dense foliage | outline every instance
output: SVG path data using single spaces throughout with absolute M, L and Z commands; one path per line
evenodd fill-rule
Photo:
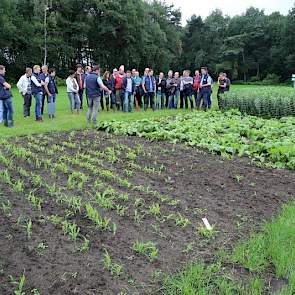
M 44 26 L 45 6 L 48 5 L 47 15 L 48 63 L 58 68 L 59 76 L 64 77 L 69 69 L 74 67 L 77 62 L 90 63 L 98 63 L 107 69 L 124 64 L 129 68 L 134 66 L 142 71 L 145 66 L 153 67 L 157 72 L 161 70 L 166 72 L 169 68 L 180 70 L 187 68 L 192 70 L 206 64 L 214 76 L 220 71 L 226 71 L 233 80 L 256 81 L 272 78 L 273 82 L 284 81 L 290 78 L 295 66 L 295 7 L 291 8 L 288 15 L 284 16 L 277 12 L 267 15 L 259 9 L 249 8 L 245 13 L 231 18 L 222 14 L 219 10 L 214 11 L 205 19 L 194 15 L 188 22 L 184 29 L 181 25 L 181 12 L 162 1 L 122 0 L 0 0 L 0 63 L 9 66 L 9 76 L 17 79 L 25 66 L 30 66 L 35 63 L 42 63 L 44 59 Z
M 255 115 L 267 118 L 279 118 L 287 116 L 295 116 L 295 97 L 293 89 L 272 87 L 270 88 L 249 89 L 246 91 L 235 91 L 227 92 L 222 98 L 222 105 L 225 110 L 233 109 L 237 109 L 244 114 Z
M 291 117 L 287 119 L 275 120 L 268 120 L 252 116 L 243 116 L 237 111 L 231 111 L 224 113 L 215 111 L 206 113 L 195 113 L 184 115 L 179 115 L 174 118 L 166 118 L 155 120 L 142 120 L 130 122 L 121 122 L 117 121 L 100 123 L 99 129 L 119 134 L 143 136 L 152 140 L 167 140 L 174 143 L 183 142 L 189 145 L 207 149 L 212 152 L 220 154 L 225 157 L 240 156 L 247 156 L 251 158 L 259 165 L 264 165 L 279 168 L 284 168 L 295 169 L 295 119 Z

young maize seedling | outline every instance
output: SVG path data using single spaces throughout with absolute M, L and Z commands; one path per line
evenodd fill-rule
M 33 191 L 31 191 L 27 197 L 27 199 L 31 204 L 33 207 L 40 211 L 41 211 L 41 205 L 42 201 L 41 198 L 38 197 L 34 195 Z
M 10 201 L 8 199 L 6 203 L 4 202 L 2 202 L 2 209 L 3 213 L 6 217 L 10 217 L 12 215 L 11 213 L 12 209 L 12 205 Z
M 183 217 L 179 212 L 177 216 L 175 216 L 175 223 L 176 225 L 181 227 L 184 228 L 188 226 L 191 222 L 189 221 L 190 220 L 184 217 Z
M 115 263 L 114 264 L 111 257 L 106 249 L 105 248 L 103 258 L 104 268 L 109 271 L 112 275 L 116 276 L 120 276 L 122 274 L 123 266 Z
M 41 242 L 37 245 L 37 246 L 36 250 L 39 255 L 42 255 L 43 253 L 48 247 L 45 243 Z
M 32 295 L 41 295 L 38 289 L 34 288 L 36 289 L 32 289 L 31 291 Z
M 13 190 L 15 193 L 19 193 L 23 192 L 24 188 L 24 186 L 23 181 L 19 180 L 17 182 L 13 184 Z
M 1 178 L 3 182 L 7 184 L 11 184 L 11 178 L 9 173 L 7 169 L 6 170 L 0 171 L 0 180 Z
M 114 208 L 113 197 L 109 197 L 108 193 L 105 192 L 101 193 L 97 192 L 99 193 L 96 193 L 96 203 L 102 208 L 108 209 L 112 209 Z
M 83 237 L 84 240 L 80 248 L 79 249 L 80 252 L 85 253 L 83 252 L 88 252 L 90 247 L 90 241 L 85 237 Z
M 217 232 L 218 231 L 214 230 L 214 225 L 211 230 L 208 229 L 202 225 L 200 225 L 197 229 L 198 233 L 204 238 L 206 239 L 204 240 L 209 240 L 213 239 Z
M 141 224 L 144 217 L 144 215 L 140 213 L 139 212 L 136 208 L 134 211 L 134 218 L 133 216 L 134 222 L 138 225 L 140 225 Z
M 150 241 L 146 243 L 137 241 L 133 244 L 133 251 L 143 256 L 144 256 L 151 262 L 155 261 L 158 257 L 158 250 L 153 242 Z
M 156 216 L 160 216 L 161 214 L 160 205 L 158 203 L 154 203 L 150 206 L 149 207 L 149 213 L 152 215 Z
M 80 231 L 80 229 L 75 223 L 71 223 L 66 220 L 62 222 L 62 228 L 65 235 L 69 235 L 70 236 L 72 240 L 76 242 L 77 239 Z
M 31 173 L 31 180 L 34 186 L 38 188 L 42 187 L 42 180 L 40 175 L 38 175 Z
M 26 223 L 27 224 L 23 227 L 27 230 L 26 231 L 28 239 L 30 239 L 32 235 L 32 222 L 30 218 Z
M 26 279 L 25 275 L 23 273 L 22 275 L 19 280 L 20 281 L 15 281 L 15 280 L 11 275 L 10 278 L 11 282 L 15 285 L 17 286 L 17 289 L 13 291 L 15 292 L 12 294 L 17 295 L 25 295 L 25 292 L 23 290 L 25 285 Z

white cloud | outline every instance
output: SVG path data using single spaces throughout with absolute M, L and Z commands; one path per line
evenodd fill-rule
M 260 9 L 264 9 L 266 13 L 271 13 L 275 11 L 279 11 L 284 14 L 287 14 L 289 10 L 293 7 L 295 0 L 237 0 L 208 0 L 204 1 L 192 0 L 166 0 L 166 3 L 170 4 L 174 4 L 176 8 L 181 8 L 182 13 L 183 17 L 183 24 L 186 24 L 186 20 L 190 18 L 192 14 L 200 15 L 204 18 L 210 14 L 214 9 L 218 9 L 222 10 L 225 15 L 233 16 L 245 12 L 248 7 L 253 6 Z

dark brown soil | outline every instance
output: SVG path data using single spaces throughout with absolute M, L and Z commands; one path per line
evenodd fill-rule
M 287 170 L 275 170 L 258 168 L 248 163 L 248 159 L 225 160 L 220 157 L 180 145 L 147 141 L 143 139 L 108 135 L 104 133 L 86 130 L 68 133 L 57 133 L 9 140 L 10 147 L 0 146 L 1 153 L 8 159 L 12 159 L 13 165 L 8 167 L 0 160 L 0 171 L 8 170 L 14 183 L 21 179 L 24 183 L 24 190 L 20 193 L 14 193 L 12 185 L 8 185 L 0 178 L 0 204 L 10 202 L 12 206 L 11 215 L 0 213 L 0 294 L 8 295 L 18 288 L 12 282 L 11 275 L 17 282 L 21 275 L 25 273 L 26 281 L 24 290 L 29 294 L 32 289 L 37 288 L 42 295 L 54 295 L 77 294 L 82 295 L 107 294 L 161 294 L 161 280 L 165 274 L 173 274 L 184 267 L 188 262 L 200 260 L 210 263 L 218 251 L 223 248 L 230 251 L 239 240 L 246 239 L 252 231 L 259 229 L 263 223 L 278 213 L 282 204 L 291 199 L 295 191 L 295 173 Z M 84 208 L 79 212 L 71 213 L 64 202 L 58 202 L 46 191 L 46 184 L 51 187 L 55 185 L 64 195 L 81 197 L 84 203 L 89 202 L 95 205 L 100 214 L 109 218 L 117 225 L 116 233 L 98 230 L 86 217 Z M 90 240 L 90 250 L 82 254 L 77 249 L 83 241 L 80 237 L 76 243 L 63 233 L 61 227 L 53 225 L 46 217 L 56 214 L 79 226 L 81 234 Z M 116 200 L 116 204 L 128 207 L 125 216 L 119 216 L 115 210 L 101 208 L 94 202 L 96 192 L 104 190 L 111 187 L 119 194 L 129 193 L 128 201 Z M 146 242 L 150 241 L 154 242 L 159 252 L 157 261 L 151 262 L 134 252 L 131 247 L 136 240 Z M 103 260 L 104 248 L 108 251 L 114 263 L 123 265 L 123 273 L 117 277 L 104 268 Z M 20 157 L 12 152 L 11 146 L 29 150 L 43 161 L 50 159 L 52 166 L 37 165 L 30 157 Z M 215 226 L 216 234 L 213 239 L 207 240 L 198 233 L 198 229 L 202 224 L 202 217 L 207 217 L 210 223 Z M 77 170 L 88 177 L 82 189 L 67 186 L 69 174 Z M 92 172 L 89 167 L 83 166 L 88 160 L 81 160 L 81 155 L 90 155 L 95 162 L 90 163 L 98 169 L 111 171 L 116 178 L 111 179 Z M 37 210 L 28 202 L 27 196 L 34 189 L 34 194 L 43 199 L 41 212 Z M 171 218 L 172 215 L 186 217 L 191 223 L 184 228 L 177 226 Z M 19 172 L 20 167 L 29 172 L 41 176 L 42 183 L 39 187 L 32 179 L 31 175 L 24 177 Z M 64 173 L 52 170 L 54 163 L 64 163 L 69 169 Z M 32 236 L 29 240 L 24 226 L 29 219 L 33 220 Z M 153 216 L 148 209 L 154 204 L 160 204 L 161 215 Z M 139 167 L 132 166 L 128 154 L 131 150 L 138 154 L 134 163 Z M 140 224 L 136 223 L 134 219 L 135 211 L 143 218 Z M 47 248 L 41 253 L 36 250 L 42 241 Z M 117 179 L 128 179 L 132 187 L 127 187 Z M 95 181 L 102 181 L 104 188 L 95 187 Z M 115 157 L 111 159 L 112 153 L 102 151 L 110 151 L 109 147 L 114 148 Z M 186 251 L 190 244 L 193 251 Z M 80 159 L 76 164 L 72 159 Z M 137 206 L 140 199 L 143 204 Z M 175 204 L 170 200 L 179 200 Z M 63 145 L 64 150 L 58 149 Z

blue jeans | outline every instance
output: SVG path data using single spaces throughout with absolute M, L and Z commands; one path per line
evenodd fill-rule
M 201 89 L 200 93 L 200 97 L 203 98 L 203 108 L 206 112 L 207 109 L 210 109 L 211 105 L 211 91 L 202 91 Z
M 33 94 L 35 99 L 35 113 L 36 119 L 38 119 L 42 118 L 41 112 L 42 102 L 43 93 L 41 92 L 40 92 L 36 94 Z
M 132 92 L 125 91 L 123 101 L 123 112 L 126 112 L 127 110 L 127 99 L 128 101 L 128 112 L 132 112 Z
M 13 114 L 14 112 L 12 102 L 12 97 L 9 98 L 4 100 L 3 103 L 3 118 L 5 126 L 11 127 L 13 124 Z
M 81 103 L 80 98 L 78 94 L 79 93 L 68 92 L 68 95 L 70 104 L 70 108 L 72 112 L 75 110 L 78 112 L 80 111 Z
M 180 90 L 176 90 L 174 94 L 174 108 L 177 109 L 178 107 L 178 103 L 180 95 Z
M 0 100 L 0 123 L 4 122 L 3 121 L 3 102 L 4 101 Z
M 48 115 L 50 116 L 55 115 L 55 108 L 56 94 L 52 94 L 54 95 L 48 97 Z

